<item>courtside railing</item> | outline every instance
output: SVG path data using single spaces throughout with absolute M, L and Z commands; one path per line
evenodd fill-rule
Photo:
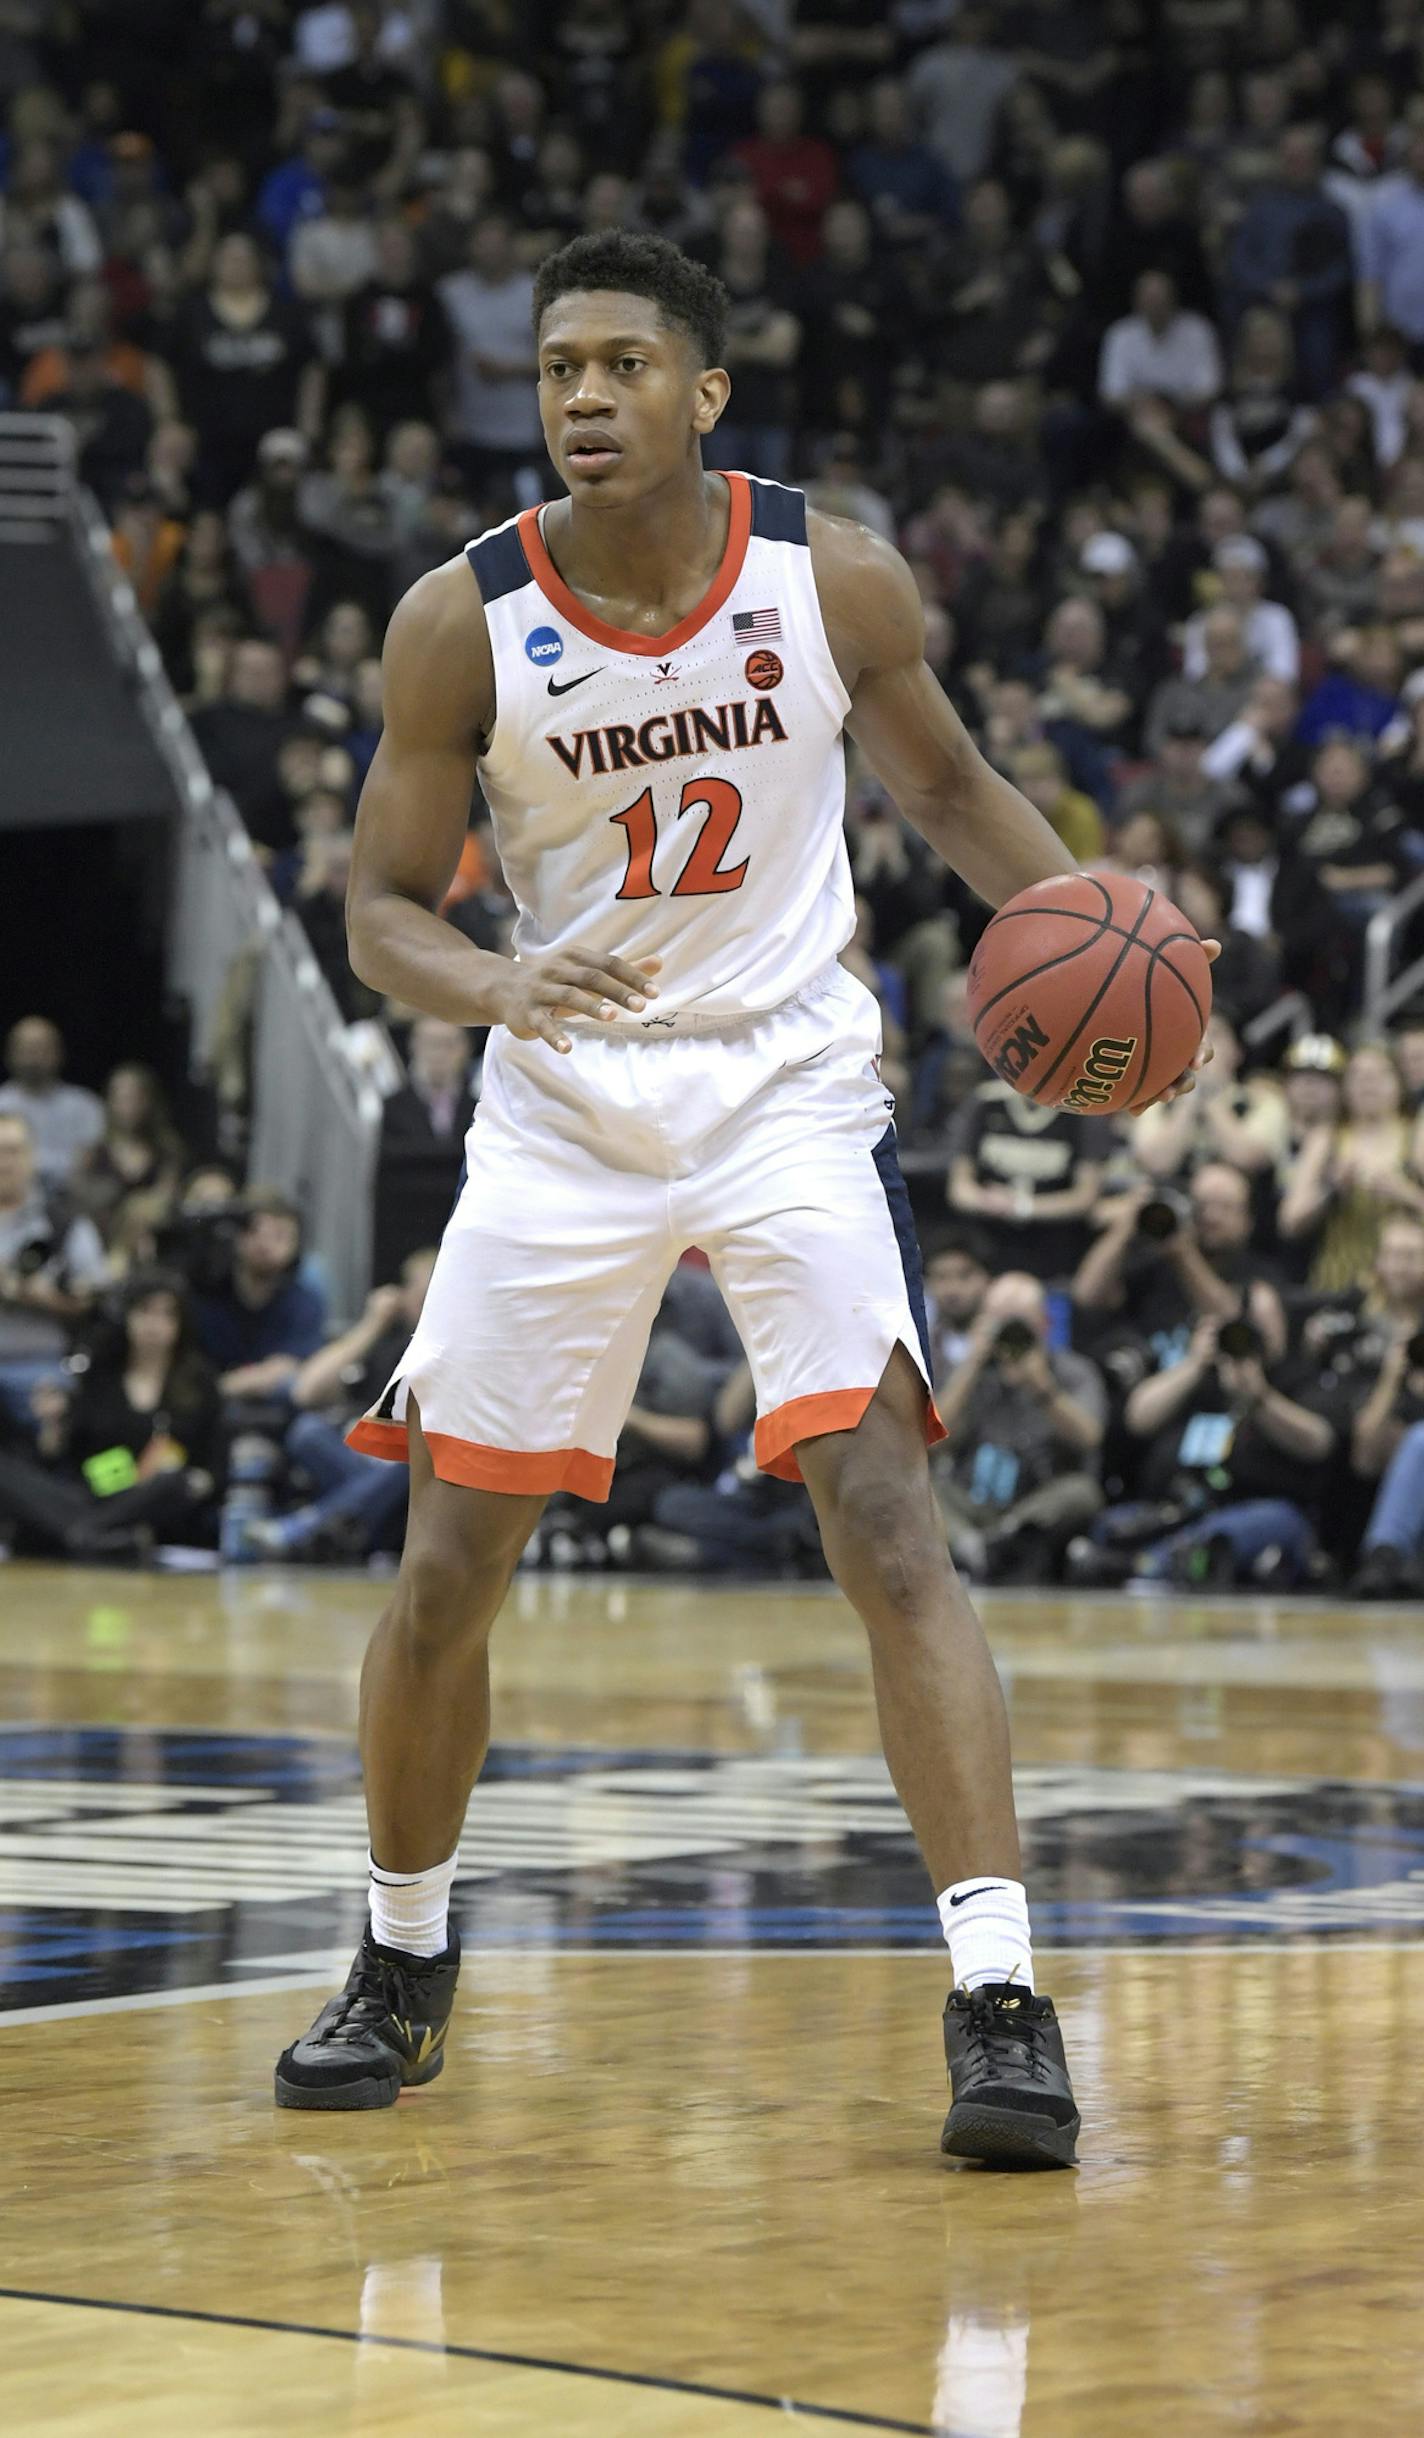
M 191 1012 L 191 1056 L 197 1071 L 210 1076 L 236 1006 L 248 1031 L 250 1096 L 249 1179 L 287 1191 L 306 1213 L 308 1244 L 323 1266 L 337 1319 L 356 1314 L 370 1283 L 372 1212 L 382 1099 L 374 1074 L 390 1085 L 401 1072 L 391 1045 L 368 1024 L 348 1029 L 296 918 L 278 903 L 235 806 L 214 787 L 132 592 L 114 557 L 111 534 L 94 498 L 77 479 L 72 429 L 59 417 L 0 415 L 0 542 L 54 542 L 66 528 L 87 572 L 114 651 L 131 676 L 144 718 L 175 784 L 181 809 L 166 949 L 168 986 Z

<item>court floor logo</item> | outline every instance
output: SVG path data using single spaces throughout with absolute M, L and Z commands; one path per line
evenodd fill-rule
M 354 1754 L 328 1739 L 106 1728 L 0 1730 L 0 2009 L 265 1980 L 348 1957 L 363 1913 L 364 1812 Z M 922 1869 L 882 1761 L 863 1756 L 718 1755 L 496 1746 L 472 1804 L 454 1902 L 465 1938 L 474 1946 L 935 1948 L 940 1940 Z M 1048 1768 L 1020 1770 L 1016 1779 L 1038 1939 L 1052 1945 L 1424 1936 L 1424 1788 L 1164 1771 Z

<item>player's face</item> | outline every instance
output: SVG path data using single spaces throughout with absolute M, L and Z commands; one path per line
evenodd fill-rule
M 653 301 L 613 290 L 571 293 L 555 300 L 544 316 L 539 345 L 539 407 L 549 454 L 575 500 L 619 502 L 639 496 L 686 468 L 699 438 L 712 430 L 730 388 L 725 373 L 700 368 L 691 340 L 665 322 Z

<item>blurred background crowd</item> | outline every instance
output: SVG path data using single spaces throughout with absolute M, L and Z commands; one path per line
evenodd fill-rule
M 483 527 L 558 488 L 540 438 L 529 311 L 534 267 L 571 234 L 622 226 L 664 233 L 714 267 L 730 291 L 732 401 L 708 460 L 783 480 L 900 542 L 924 592 L 931 661 L 972 732 L 1087 864 L 1148 875 L 1222 943 L 1212 1062 L 1195 1097 L 1127 1126 L 1042 1112 L 987 1075 L 963 1024 L 963 970 L 988 913 L 931 857 L 851 756 L 847 824 L 860 920 L 847 960 L 877 994 L 924 1247 L 944 1444 L 934 1462 L 950 1545 L 976 1580 L 1424 1589 L 1424 1001 L 1383 1003 L 1365 943 L 1389 917 L 1395 970 L 1424 944 L 1424 1 L 1000 0 L 322 0 L 5 1 L 0 8 L 0 408 L 63 416 L 212 778 L 229 792 L 351 1024 L 388 1022 L 406 1069 L 385 1110 L 371 1301 L 337 1334 L 300 1210 L 243 1180 L 239 1141 L 197 1110 L 180 1138 L 158 1077 L 132 1065 L 70 1083 L 54 1023 L 28 1013 L 9 1032 L 0 1113 L 0 1529 L 7 1547 L 375 1559 L 399 1546 L 402 1475 L 347 1451 L 340 1425 L 383 1387 L 421 1298 L 479 1085 L 480 1038 L 376 1002 L 346 967 L 342 911 L 355 800 L 380 734 L 379 641 L 400 592 Z M 530 1562 L 817 1571 L 805 1495 L 753 1472 L 747 1371 L 706 1269 L 685 1264 L 660 1315 L 608 1508 L 552 1507 Z M 512 909 L 479 802 L 447 916 L 483 948 L 507 947 Z

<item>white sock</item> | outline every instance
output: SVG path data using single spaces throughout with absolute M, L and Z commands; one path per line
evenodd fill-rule
M 937 1897 L 937 1907 L 951 1956 L 955 1985 L 972 1990 L 986 1983 L 1010 1981 L 1032 1993 L 1034 1986 L 1031 1944 L 1025 1887 L 1019 1882 L 982 1874 L 951 1886 Z
M 450 1890 L 459 1860 L 457 1853 L 443 1863 L 419 1874 L 399 1874 L 382 1870 L 368 1854 L 371 1933 L 378 1945 L 422 1957 L 442 1955 L 448 1944 L 448 1911 Z

